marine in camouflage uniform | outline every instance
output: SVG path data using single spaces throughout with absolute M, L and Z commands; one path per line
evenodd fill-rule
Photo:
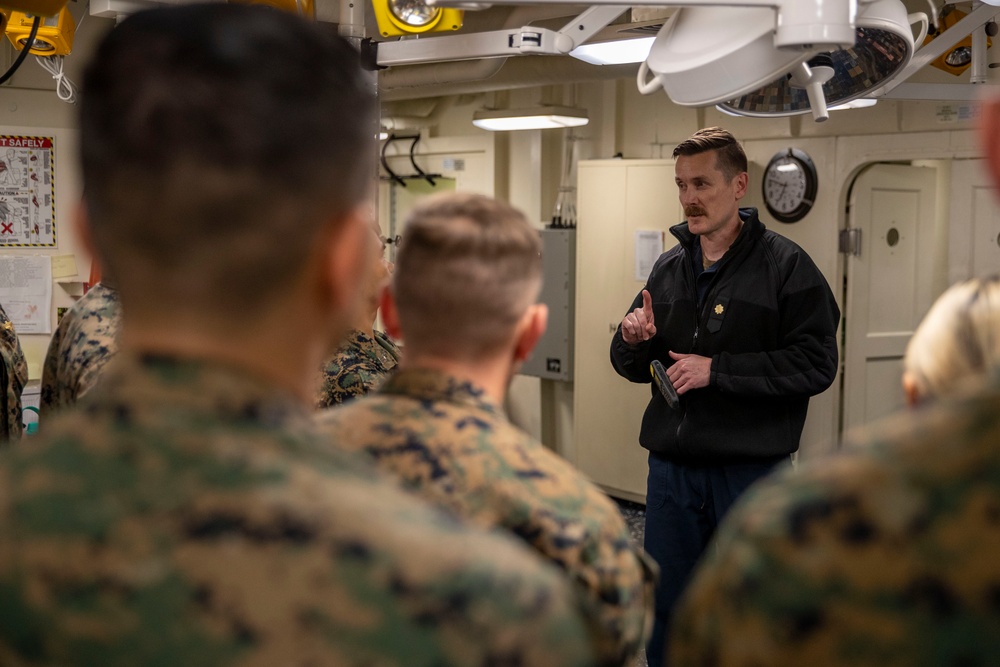
M 121 314 L 121 309 L 118 290 L 101 282 L 90 289 L 63 317 L 50 342 L 43 367 L 40 403 L 41 414 L 46 416 L 55 411 L 71 406 L 97 382 L 105 365 L 117 353 Z
M 907 414 L 856 436 L 857 449 L 778 476 L 755 487 L 724 524 L 716 541 L 718 549 L 703 563 L 683 601 L 672 635 L 673 665 L 801 667 L 808 665 L 841 665 L 853 667 L 993 666 L 1000 657 L 1000 470 L 1000 380 L 985 394 L 934 407 L 923 414 Z
M 400 350 L 391 339 L 380 331 L 374 331 L 374 337 L 360 330 L 354 330 L 332 359 L 325 364 L 322 374 L 322 383 L 317 400 L 317 408 L 323 408 L 340 404 L 351 399 L 368 393 L 378 386 L 396 366 L 400 357 Z
M 516 540 L 475 530 L 399 491 L 360 456 L 330 450 L 312 425 L 313 377 L 326 342 L 349 330 L 367 247 L 360 211 L 370 183 L 376 101 L 351 44 L 298 16 L 251 4 L 204 3 L 136 11 L 104 35 L 84 76 L 79 118 L 83 179 L 87 184 L 86 218 L 99 256 L 122 283 L 123 347 L 102 378 L 74 407 L 51 417 L 36 441 L 0 457 L 0 664 L 4 667 L 204 667 L 528 665 L 590 665 L 593 656 L 576 593 L 563 576 Z
M 478 531 L 428 507 L 379 475 L 364 458 L 321 445 L 307 403 L 231 366 L 123 352 L 99 384 L 71 410 L 55 416 L 30 448 L 16 448 L 0 465 L 0 660 L 3 667 L 96 666 L 273 667 L 277 665 L 435 667 L 458 665 L 584 666 L 595 663 L 575 590 L 559 571 L 509 537 Z
M 501 408 L 479 387 L 427 369 L 400 369 L 369 397 L 319 414 L 319 426 L 342 448 L 367 451 L 382 469 L 399 478 L 407 489 L 484 527 L 500 527 L 518 536 L 564 569 L 596 605 L 598 620 L 608 639 L 601 648 L 606 663 L 622 665 L 633 659 L 644 642 L 646 619 L 650 618 L 655 565 L 630 545 L 627 527 L 615 505 L 575 468 L 510 423 Z
M 23 428 L 21 394 L 28 381 L 28 375 L 27 364 L 12 322 L 0 305 L 0 350 L 7 380 L 5 389 L 6 393 L 6 410 L 4 415 L 5 423 L 4 428 L 0 428 L 0 448 L 8 441 L 18 441 L 21 437 Z

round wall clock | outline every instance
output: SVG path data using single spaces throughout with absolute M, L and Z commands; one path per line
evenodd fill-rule
M 814 203 L 818 186 L 818 177 L 814 163 L 806 153 L 794 148 L 789 148 L 774 155 L 766 167 L 762 186 L 764 199 L 767 209 L 774 218 L 781 222 L 792 223 L 801 220 L 811 209 Z

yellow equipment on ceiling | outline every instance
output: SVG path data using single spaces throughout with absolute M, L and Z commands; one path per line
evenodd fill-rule
M 18 50 L 28 47 L 29 53 L 41 56 L 49 56 L 66 55 L 71 53 L 76 26 L 74 19 L 64 6 L 56 15 L 42 20 L 31 44 L 28 43 L 35 16 L 19 11 L 11 11 L 5 29 L 7 36 Z
M 462 26 L 464 17 L 464 11 L 456 9 L 430 6 L 421 0 L 372 0 L 373 7 L 380 35 L 386 37 L 434 32 L 459 30 Z
M 8 10 L 45 17 L 54 16 L 64 8 L 68 0 L 2 0 L 1 5 Z
M 966 36 L 949 50 L 930 63 L 934 67 L 953 75 L 958 76 L 964 72 L 971 66 L 972 58 L 972 41 L 971 36 Z M 945 31 L 966 16 L 965 12 L 957 9 L 952 5 L 946 5 L 941 11 L 937 28 L 937 34 Z M 935 34 L 926 37 L 923 43 L 925 46 L 939 35 Z M 987 49 L 992 45 L 992 41 L 987 37 Z M 982 27 L 977 27 L 976 30 L 982 30 Z

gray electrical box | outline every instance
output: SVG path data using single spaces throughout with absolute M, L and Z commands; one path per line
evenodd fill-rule
M 573 378 L 573 353 L 575 300 L 576 231 L 572 229 L 545 229 L 540 232 L 543 246 L 543 285 L 539 301 L 548 306 L 548 327 L 531 356 L 522 366 L 520 374 L 547 379 L 571 382 Z

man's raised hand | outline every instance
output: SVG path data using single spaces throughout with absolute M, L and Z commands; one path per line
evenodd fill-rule
M 651 339 L 656 333 L 651 296 L 648 290 L 642 290 L 642 297 L 643 304 L 641 308 L 637 308 L 625 316 L 621 324 L 623 340 L 628 344 L 634 344 Z

